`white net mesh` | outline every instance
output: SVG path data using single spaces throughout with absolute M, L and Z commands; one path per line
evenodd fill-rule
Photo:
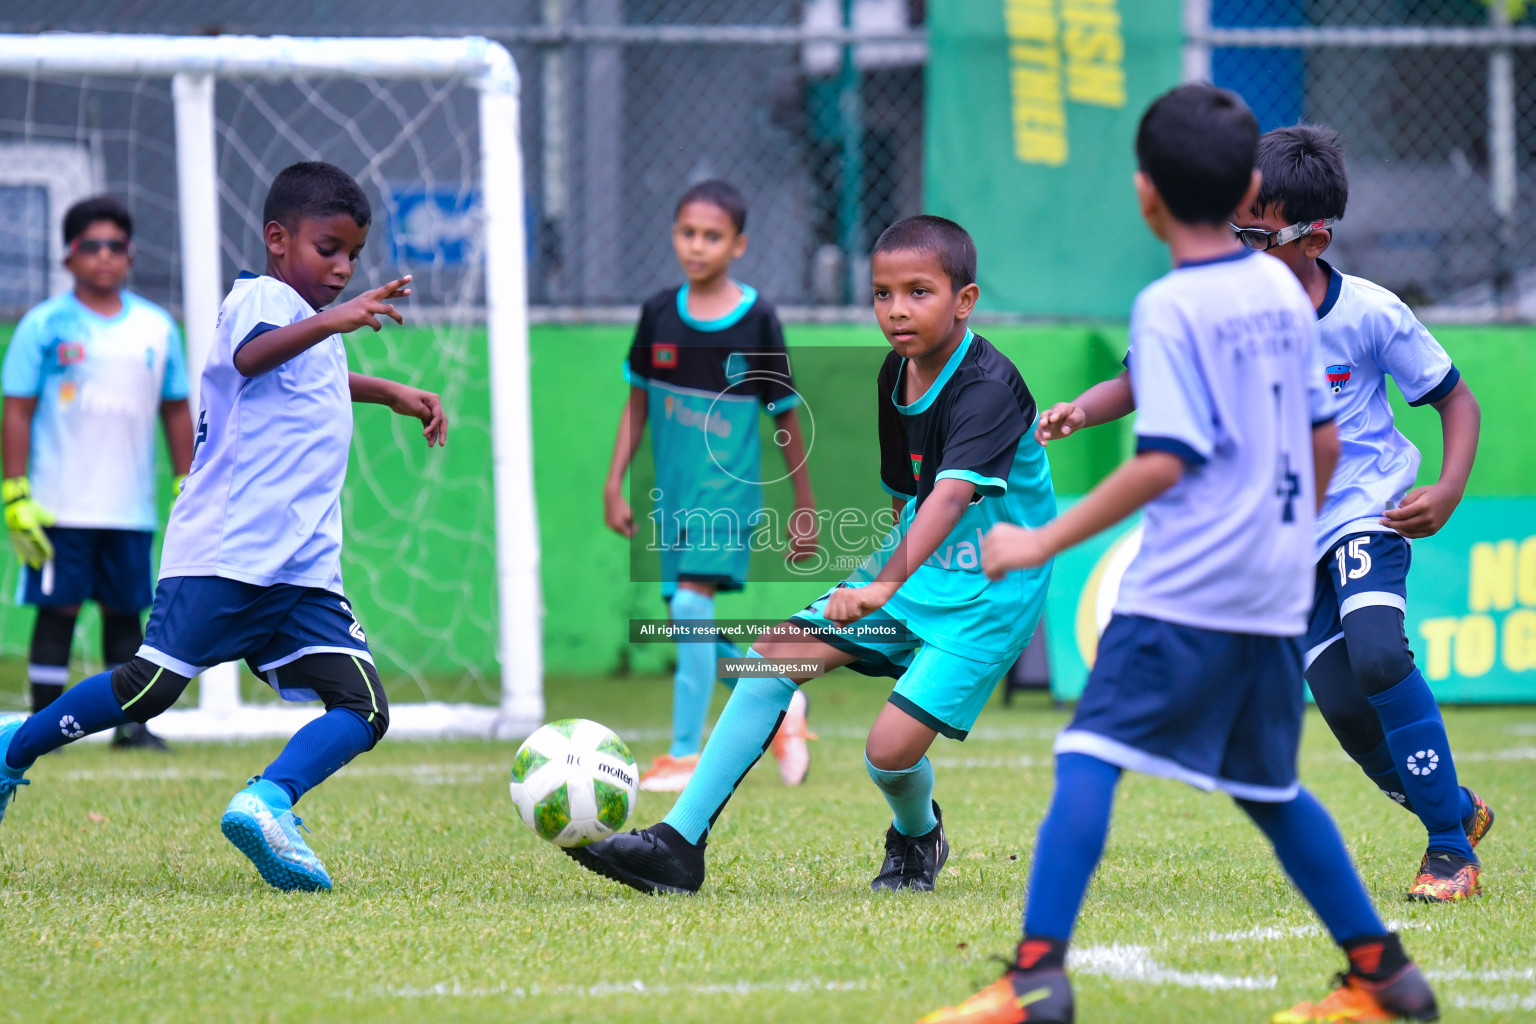
M 497 699 L 494 517 L 479 199 L 480 166 L 476 91 L 465 81 L 325 77 L 218 81 L 216 103 L 221 280 L 264 267 L 261 206 L 271 178 L 295 160 L 326 159 L 356 176 L 371 200 L 375 219 L 351 291 L 406 273 L 415 274 L 406 327 L 352 335 L 347 341 L 354 371 L 400 379 L 441 393 L 452 427 L 446 450 L 427 449 L 418 424 L 377 407 L 358 407 L 351 467 L 344 495 L 346 542 L 344 569 L 350 599 L 366 628 L 392 701 L 493 701 Z M 169 78 L 0 77 L 0 268 L 0 334 L 6 335 L 27 307 L 70 284 L 57 270 L 63 209 L 88 193 L 107 192 L 125 200 L 134 216 L 136 261 L 129 287 L 181 315 L 174 119 Z M 0 677 L 0 705 L 24 703 L 23 662 L 33 613 L 8 602 L 0 606 L 0 653 L 13 668 Z M 101 663 L 93 612 L 86 612 L 76 639 L 77 676 Z M 268 699 L 266 688 L 247 679 L 246 699 Z M 17 568 L 10 560 L 5 584 L 13 589 Z

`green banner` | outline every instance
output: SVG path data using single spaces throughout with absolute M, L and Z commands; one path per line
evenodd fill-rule
M 1180 0 L 934 0 L 929 18 L 930 54 L 926 80 L 925 203 L 929 212 L 952 218 L 969 229 L 978 243 L 982 308 L 1045 315 L 1126 316 L 1137 290 L 1168 269 L 1167 255 L 1139 218 L 1131 184 L 1135 127 L 1146 104 L 1180 79 Z
M 1408 587 L 1406 630 L 1418 664 L 1439 700 L 1446 703 L 1536 703 L 1536 498 L 1467 497 L 1445 528 L 1438 535 L 1414 543 Z M 1139 538 L 1139 531 L 1126 523 L 1057 558 L 1047 608 L 1053 696 L 1061 700 L 1075 700 L 1081 693 L 1096 653 L 1097 639 L 1111 612 L 1120 579 Z

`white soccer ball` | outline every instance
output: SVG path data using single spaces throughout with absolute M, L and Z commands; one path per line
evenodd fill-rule
M 608 837 L 622 828 L 632 812 L 638 795 L 638 769 L 628 746 L 612 731 L 597 722 L 584 719 L 566 719 L 544 725 L 534 732 L 517 752 L 511 770 L 510 793 L 524 823 L 539 836 L 563 847 L 578 847 Z

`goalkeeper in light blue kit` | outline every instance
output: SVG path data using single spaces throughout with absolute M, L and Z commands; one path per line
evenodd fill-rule
M 0 815 L 38 756 L 91 733 L 152 718 L 173 705 L 193 677 L 212 665 L 241 658 L 287 700 L 324 700 L 325 713 L 298 731 L 277 758 L 230 801 L 220 827 L 269 884 L 282 889 L 329 889 L 331 877 L 300 834 L 293 806 L 305 793 L 382 738 L 388 723 L 388 706 L 363 632 L 344 596 L 340 571 L 341 495 L 352 437 L 352 402 L 371 402 L 421 420 L 429 446 L 446 442 L 447 424 L 438 396 L 403 384 L 349 373 L 341 335 L 389 318 L 404 322 L 389 300 L 410 295 L 407 276 L 328 309 L 349 283 L 372 219 L 368 199 L 350 175 L 328 163 L 308 162 L 289 166 L 274 179 L 263 209 L 266 273 L 239 275 L 220 310 L 214 346 L 203 374 L 194 461 L 167 528 L 160 575 L 144 643 L 128 664 L 85 680 L 33 718 L 0 720 Z
M 152 549 L 157 519 L 155 500 L 155 420 L 163 422 L 172 471 L 179 481 L 190 465 L 193 445 L 186 369 L 180 333 L 167 311 L 124 288 L 133 262 L 131 214 L 115 197 L 97 195 L 74 204 L 64 215 L 65 265 L 75 280 L 75 287 L 34 307 L 20 322 L 4 357 L 4 497 L 9 534 L 22 566 L 17 599 L 36 608 L 27 669 L 34 714 L 59 698 L 68 683 L 72 642 L 81 603 L 95 600 L 102 613 L 102 658 L 108 670 L 130 660 L 143 640 L 141 614 L 151 605 L 153 582 Z M 165 747 L 140 723 L 119 728 L 114 746 Z

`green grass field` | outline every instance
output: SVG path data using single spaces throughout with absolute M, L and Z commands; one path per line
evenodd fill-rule
M 817 742 L 807 785 L 785 790 L 769 761 L 750 776 L 715 831 L 705 891 L 695 898 L 650 898 L 584 873 L 515 820 L 505 784 L 514 747 L 487 743 L 384 743 L 307 798 L 301 807 L 337 887 L 325 895 L 270 891 L 217 831 L 225 801 L 279 744 L 184 746 L 168 757 L 80 745 L 44 759 L 0 828 L 0 1019 L 24 1021 L 669 1021 L 909 1021 L 995 977 L 988 955 L 1011 949 L 1036 828 L 1051 792 L 1050 739 L 1067 717 L 1034 696 L 990 708 L 965 745 L 941 740 L 933 755 L 954 852 L 935 895 L 875 895 L 868 891 L 888 814 L 861 767 L 862 734 L 885 696 L 879 685 L 842 671 L 811 690 Z M 1226 799 L 1135 776 L 1122 785 L 1115 828 L 1077 934 L 1079 1019 L 1088 1022 L 1260 1021 L 1272 1010 L 1321 993 L 1342 961 L 1278 871 L 1261 839 Z M 1483 849 L 1488 895 L 1464 907 L 1409 906 L 1401 897 L 1422 852 L 1418 822 L 1380 796 L 1338 750 L 1317 717 L 1308 720 L 1302 777 L 1336 814 L 1376 900 L 1437 983 L 1446 1020 L 1520 1021 L 1536 1012 L 1535 834 L 1524 812 L 1536 750 L 1536 709 L 1447 710 L 1463 777 L 1493 803 L 1499 822 Z M 550 717 L 593 716 L 620 730 L 644 759 L 663 750 L 669 703 L 666 679 L 550 680 Z M 643 794 L 635 825 L 661 818 L 671 797 Z

